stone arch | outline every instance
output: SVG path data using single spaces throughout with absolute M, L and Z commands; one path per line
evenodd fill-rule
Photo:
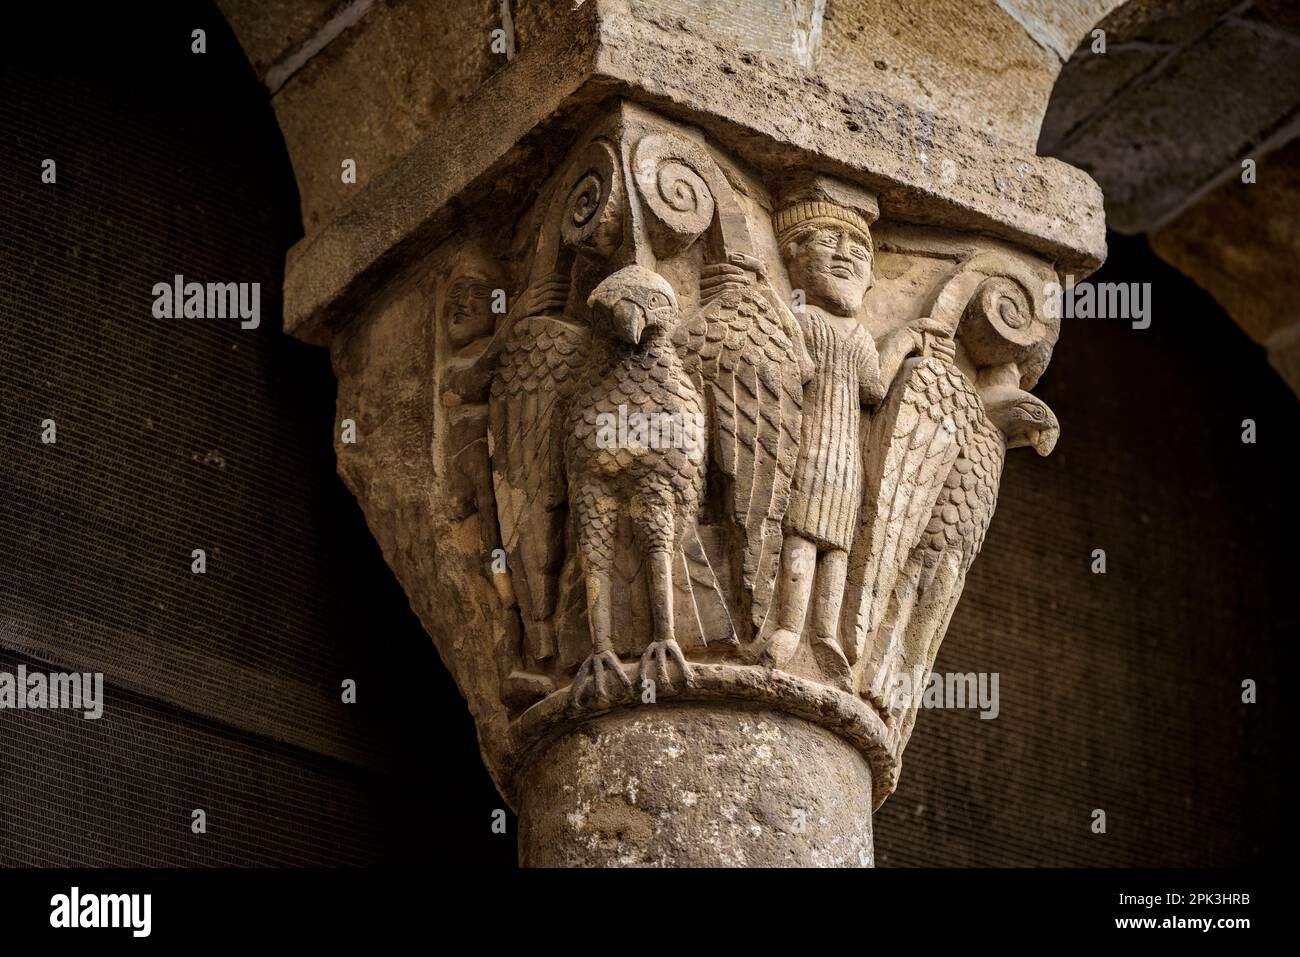
M 1097 21 L 1106 43 L 1102 52 L 1089 30 L 1066 62 L 1054 86 L 1038 142 L 1038 153 L 1059 158 L 1090 173 L 1103 190 L 1108 228 L 1123 234 L 1146 234 L 1155 252 L 1209 292 L 1253 341 L 1267 349 L 1269 360 L 1294 390 L 1300 391 L 1300 321 L 1293 308 L 1300 285 L 1294 271 L 1300 247 L 1300 14 L 1279 0 L 1128 0 Z M 1247 182 L 1247 163 L 1253 166 L 1254 182 Z

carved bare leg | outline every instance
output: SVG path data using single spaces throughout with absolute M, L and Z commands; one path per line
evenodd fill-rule
M 670 693 L 674 690 L 669 667 L 670 661 L 676 663 L 685 681 L 689 683 L 692 675 L 690 667 L 674 637 L 671 555 L 668 551 L 654 551 L 649 558 L 650 595 L 655 639 L 646 648 L 640 661 L 640 676 L 643 681 L 648 678 L 654 681 L 657 689 Z
M 496 550 L 501 548 L 501 539 L 493 489 L 491 467 L 486 440 L 474 442 L 472 454 L 467 463 L 466 470 L 473 484 L 480 525 L 480 537 L 486 571 L 503 605 L 510 607 L 517 603 L 513 586 L 511 569 L 498 569 L 495 556 Z
M 825 552 L 817 563 L 814 599 L 812 611 L 812 648 L 816 659 L 826 675 L 835 684 L 848 691 L 852 685 L 852 672 L 839 640 L 839 623 L 841 607 L 847 575 L 848 554 L 846 550 L 836 549 Z
M 817 550 L 813 543 L 795 533 L 787 533 L 783 545 L 780 572 L 777 615 L 777 627 L 765 645 L 760 660 L 779 666 L 789 660 L 797 650 L 806 617 L 817 565 Z

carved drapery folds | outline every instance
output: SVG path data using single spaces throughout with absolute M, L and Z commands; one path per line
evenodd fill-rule
M 468 692 L 492 770 L 509 795 L 518 765 L 540 741 L 591 715 L 676 701 L 747 701 L 818 723 L 861 750 L 873 770 L 876 805 L 890 793 L 926 678 L 994 512 L 1005 452 L 1024 445 L 1049 453 L 1059 428 L 1051 411 L 1029 392 L 1047 364 L 1058 330 L 1041 305 L 1054 271 L 1041 259 L 1000 241 L 891 221 L 870 190 L 811 170 L 755 169 L 715 148 L 701 132 L 620 101 L 576 141 L 511 235 L 455 239 L 439 251 L 433 285 L 435 405 L 426 540 L 443 575 L 461 574 L 476 611 L 441 648 L 463 688 L 495 671 L 495 694 Z

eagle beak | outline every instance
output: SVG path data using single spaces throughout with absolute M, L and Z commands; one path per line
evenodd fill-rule
M 1031 447 L 1041 456 L 1048 456 L 1053 450 L 1061 432 L 1055 413 L 1040 399 L 1016 386 L 1000 385 L 981 390 L 981 396 L 990 417 L 1006 438 L 1008 449 Z
M 1047 457 L 1053 450 L 1061 433 L 1059 427 L 1050 427 L 1042 430 L 1031 430 L 1028 435 L 1029 443 L 1041 457 Z
M 619 338 L 633 345 L 638 345 L 646 327 L 646 315 L 644 310 L 639 304 L 627 299 L 623 299 L 616 302 L 611 311 L 613 330 Z
M 1056 416 L 1048 406 L 1038 397 L 1025 393 L 1026 403 L 1035 409 L 1034 415 L 1038 427 L 1028 430 L 1026 436 L 1026 444 L 1030 446 L 1042 457 L 1048 456 L 1053 450 L 1060 435 L 1060 428 Z

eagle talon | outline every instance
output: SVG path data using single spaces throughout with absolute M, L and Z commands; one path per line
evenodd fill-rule
M 613 700 L 607 687 L 607 676 L 610 671 L 616 676 L 622 687 L 622 693 L 631 689 L 631 682 L 623 671 L 621 662 L 613 651 L 606 650 L 594 653 L 586 658 L 580 667 L 571 687 L 571 703 L 578 708 L 583 707 L 583 699 L 589 690 L 595 689 L 590 703 L 597 704 Z
M 645 648 L 640 663 L 640 677 L 643 681 L 647 677 L 655 682 L 657 688 L 667 693 L 671 693 L 675 690 L 668 667 L 670 658 L 681 670 L 683 682 L 689 685 L 693 677 L 693 672 L 678 644 L 673 638 L 654 641 Z M 649 674 L 652 664 L 654 674 Z

